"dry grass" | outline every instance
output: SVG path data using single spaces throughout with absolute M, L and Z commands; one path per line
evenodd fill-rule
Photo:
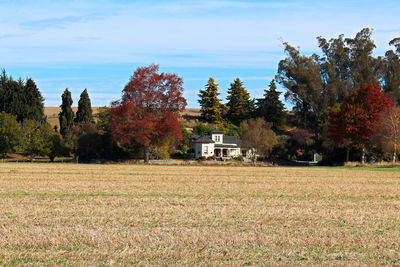
M 0 265 L 24 264 L 45 265 L 63 264 L 72 265 L 114 265 L 118 264 L 161 265 L 201 265 L 324 264 L 336 265 L 385 264 L 399 263 L 400 257 L 400 176 L 400 172 L 312 168 L 219 167 L 195 166 L 32 164 L 17 164 L 5 163 L 0 165 Z

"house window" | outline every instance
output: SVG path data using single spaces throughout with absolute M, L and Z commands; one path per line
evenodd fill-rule
M 203 152 L 204 150 L 204 154 L 208 154 L 208 146 L 204 146 L 203 150 L 204 148 Z
M 215 139 L 216 142 L 220 142 L 220 136 L 216 136 Z

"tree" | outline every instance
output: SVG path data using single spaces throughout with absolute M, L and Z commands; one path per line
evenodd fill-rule
M 381 76 L 382 81 L 383 79 L 383 85 L 382 87 L 385 93 L 389 95 L 397 105 L 400 105 L 400 38 L 395 38 L 389 42 L 389 45 L 394 45 L 396 49 L 395 51 L 391 50 L 387 51 L 384 57 L 379 57 Z
M 29 119 L 38 121 L 42 121 L 44 118 L 44 99 L 41 94 L 34 81 L 30 78 L 28 78 L 24 86 L 24 95 L 23 93 L 24 101 L 24 110 L 22 115 L 24 120 L 25 119 Z
M 256 115 L 264 118 L 264 120 L 273 123 L 272 129 L 275 131 L 283 131 L 286 125 L 287 120 L 287 116 L 284 105 L 279 98 L 281 93 L 276 90 L 275 80 L 272 80 L 269 86 L 269 90 L 264 90 L 264 98 L 258 100 L 256 106 L 257 106 L 256 111 Z
M 392 151 L 392 163 L 396 162 L 397 149 L 400 144 L 400 115 L 399 110 L 395 108 L 391 108 L 382 114 L 379 119 L 378 126 L 374 134 L 372 139 L 385 151 Z
M 62 98 L 61 111 L 59 114 L 60 132 L 64 139 L 65 137 L 71 134 L 71 129 L 73 125 L 74 121 L 74 113 L 72 109 L 72 103 L 73 103 L 70 91 L 69 91 L 67 87 L 62 95 Z
M 222 123 L 221 106 L 220 100 L 217 96 L 221 94 L 218 91 L 218 84 L 216 84 L 214 78 L 210 77 L 205 87 L 205 90 L 200 90 L 199 97 L 200 98 L 198 101 L 202 109 L 200 109 L 202 118 L 209 122 L 216 123 Z
M 242 148 L 248 148 L 253 150 L 253 161 L 256 161 L 256 156 L 259 155 L 263 157 L 267 157 L 270 153 L 273 147 L 277 142 L 276 134 L 271 130 L 272 123 L 267 122 L 262 118 L 258 118 L 254 119 L 250 119 L 242 122 L 240 126 L 240 131 L 242 138 Z
M 228 109 L 226 116 L 227 119 L 231 122 L 238 125 L 242 121 L 246 120 L 250 118 L 254 110 L 254 100 L 250 100 L 250 95 L 245 88 L 243 84 L 239 78 L 236 78 L 232 84 L 231 82 L 231 86 L 228 90 L 227 102 L 226 106 Z
M 75 123 L 82 123 L 80 122 L 87 123 L 94 123 L 92 112 L 91 103 L 87 90 L 88 89 L 84 89 L 80 96 L 80 100 L 78 102 L 78 109 L 76 114 Z
M 15 151 L 15 148 L 18 144 L 20 140 L 21 136 L 20 127 L 16 119 L 16 116 L 9 114 L 8 114 L 3 111 L 1 112 L 0 113 L 0 153 L 3 158 L 5 158 L 7 154 L 7 153 L 11 153 Z
M 24 154 L 30 156 L 30 161 L 34 160 L 35 156 L 42 155 L 51 155 L 52 143 L 52 136 L 56 134 L 53 128 L 49 123 L 45 122 L 40 122 L 32 120 L 24 120 L 21 125 L 21 129 L 23 134 L 22 137 L 21 147 Z
M 370 144 L 370 140 L 378 125 L 381 114 L 393 108 L 394 104 L 390 98 L 381 92 L 380 86 L 374 83 L 364 85 L 361 89 L 355 91 L 344 99 L 340 106 L 340 110 L 332 110 L 329 126 L 329 133 L 328 137 L 336 143 L 344 145 L 348 148 L 352 147 L 361 148 L 362 152 L 361 162 L 365 164 L 365 148 Z
M 8 77 L 4 69 L 0 77 L 0 111 L 4 111 L 7 113 L 12 114 L 17 116 L 17 121 L 22 121 L 25 119 L 30 119 L 40 121 L 44 119 L 44 111 L 43 102 L 44 100 L 41 94 L 34 81 L 30 77 L 24 82 L 20 77 L 16 82 L 12 77 Z
M 144 162 L 149 162 L 149 146 L 161 146 L 164 142 L 170 138 L 175 138 L 177 144 L 182 137 L 179 120 L 181 111 L 183 111 L 186 105 L 186 101 L 183 95 L 183 80 L 175 74 L 163 73 L 158 73 L 159 65 L 150 65 L 150 66 L 137 68 L 127 85 L 125 86 L 121 100 L 113 102 L 111 114 L 111 129 L 112 139 L 123 144 L 141 144 L 144 149 Z
M 276 78 L 278 82 L 284 86 L 288 91 L 285 95 L 285 99 L 293 101 L 295 114 L 299 121 L 299 125 L 304 128 L 309 127 L 313 129 L 318 140 L 319 136 L 316 123 L 320 115 L 328 108 L 339 102 L 343 101 L 344 97 L 367 83 L 373 83 L 379 81 L 379 67 L 378 60 L 372 56 L 375 45 L 371 37 L 372 32 L 369 28 L 364 28 L 353 38 L 345 38 L 341 35 L 328 41 L 322 37 L 318 37 L 319 46 L 322 51 L 322 55 L 314 54 L 310 56 L 301 55 L 299 50 L 285 42 L 284 45 L 287 57 L 280 61 L 278 71 Z

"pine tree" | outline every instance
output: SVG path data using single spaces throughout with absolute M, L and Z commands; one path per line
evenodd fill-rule
M 272 129 L 275 131 L 283 131 L 286 124 L 287 119 L 287 115 L 283 104 L 279 97 L 281 93 L 276 90 L 275 80 L 272 80 L 269 86 L 269 90 L 264 90 L 264 98 L 258 99 L 256 113 L 258 117 L 263 117 L 265 121 L 272 122 L 273 124 Z
M 87 90 L 88 89 L 84 89 L 80 96 L 80 99 L 78 103 L 78 109 L 76 114 L 75 123 L 81 123 L 79 122 L 88 123 L 94 123 L 92 112 L 91 103 Z
M 44 99 L 41 94 L 34 81 L 30 78 L 25 81 L 26 82 L 24 86 L 24 109 L 23 113 L 24 119 L 29 119 L 38 121 L 42 121 L 44 117 Z
M 228 88 L 228 94 L 227 98 L 228 102 L 226 105 L 228 109 L 227 115 L 226 116 L 229 121 L 237 125 L 241 122 L 250 118 L 254 110 L 254 100 L 250 100 L 250 95 L 245 88 L 243 84 L 239 78 L 236 78 L 232 84 L 229 90 Z
M 205 90 L 200 90 L 200 93 L 197 95 L 201 98 L 198 101 L 201 107 L 201 112 L 202 118 L 209 122 L 220 123 L 222 122 L 221 107 L 220 99 L 217 96 L 221 94 L 218 91 L 218 84 L 216 84 L 214 78 L 210 77 L 205 87 Z
M 73 103 L 70 91 L 66 88 L 63 94 L 62 93 L 62 98 L 61 111 L 59 114 L 60 131 L 61 135 L 65 138 L 66 135 L 70 134 L 71 129 L 73 125 L 74 119 L 74 113 L 72 109 L 72 103 Z

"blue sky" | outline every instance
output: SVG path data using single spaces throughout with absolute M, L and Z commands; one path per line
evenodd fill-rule
M 82 89 L 87 88 L 94 106 L 106 105 L 120 97 L 121 91 L 136 67 L 155 63 L 160 64 L 161 71 L 173 72 L 184 78 L 185 96 L 188 101 L 188 107 L 198 107 L 197 96 L 199 89 L 203 89 L 209 77 L 213 76 L 220 85 L 221 97 L 225 101 L 227 89 L 235 77 L 241 78 L 252 97 L 260 97 L 272 78 L 276 74 L 278 62 L 285 56 L 281 44 L 283 40 L 300 47 L 301 51 L 307 53 L 318 52 L 316 37 L 320 35 L 327 38 L 336 37 L 341 33 L 351 38 L 364 27 L 374 28 L 373 38 L 377 44 L 376 54 L 381 55 L 389 49 L 388 42 L 395 37 L 400 37 L 400 26 L 398 22 L 399 6 L 397 1 L 300 1 L 296 0 L 270 1 L 129 1 L 125 0 L 69 1 L 4 1 L 0 0 L 0 67 L 16 78 L 32 77 L 37 83 L 46 100 L 46 106 L 60 106 L 62 91 L 68 87 L 72 92 L 75 106 Z

